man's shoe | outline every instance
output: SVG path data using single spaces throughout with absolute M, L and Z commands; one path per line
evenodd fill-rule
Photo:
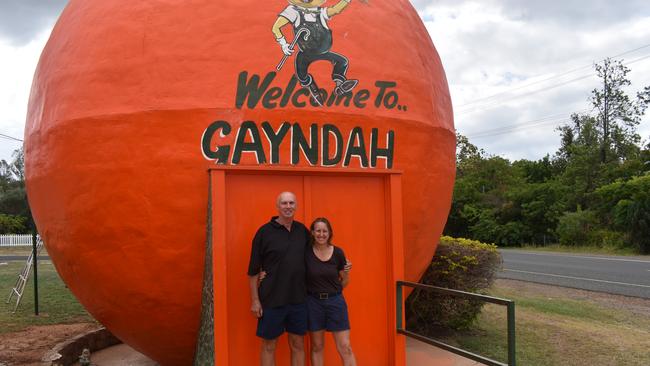
M 306 86 L 309 90 L 311 96 L 318 106 L 323 106 L 324 104 L 324 100 L 322 95 L 320 92 L 320 90 L 314 81 L 312 79 L 312 82 Z
M 350 92 L 354 89 L 358 83 L 358 80 L 354 79 L 349 79 L 347 80 L 342 81 L 336 80 L 335 82 L 337 86 L 336 87 L 334 91 L 334 92 L 337 96 L 344 95 Z

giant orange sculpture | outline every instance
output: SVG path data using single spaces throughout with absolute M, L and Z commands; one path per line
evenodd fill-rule
M 441 62 L 418 15 L 408 1 L 298 1 L 206 0 L 184 1 L 71 0 L 61 16 L 42 55 L 33 83 L 25 132 L 27 187 L 32 211 L 58 272 L 88 311 L 125 342 L 165 365 L 186 365 L 192 363 L 199 325 L 206 236 L 206 212 L 211 210 L 216 242 L 214 276 L 227 293 L 214 292 L 217 347 L 228 343 L 230 364 L 235 357 L 255 359 L 254 321 L 248 313 L 245 266 L 253 231 L 274 213 L 273 200 L 280 190 L 295 190 L 301 205 L 297 218 L 307 223 L 316 216 L 329 216 L 334 224 L 337 242 L 354 262 L 352 283 L 346 291 L 350 299 L 353 344 L 362 364 L 374 364 L 374 353 L 388 352 L 385 360 L 396 355 L 375 342 L 395 345 L 391 310 L 395 276 L 417 281 L 432 257 L 449 209 L 454 173 L 455 138 L 450 98 Z M 378 313 L 386 319 L 382 336 L 367 326 Z M 331 47 L 320 49 L 312 43 L 319 34 L 331 35 Z M 248 356 L 233 355 L 247 346 Z M 325 29 L 299 27 L 300 22 Z M 297 8 L 297 13 L 286 13 L 287 6 Z M 403 257 L 392 255 L 403 248 Z

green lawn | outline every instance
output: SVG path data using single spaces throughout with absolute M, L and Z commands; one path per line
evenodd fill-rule
M 35 316 L 33 274 L 31 275 L 24 292 L 22 300 L 16 313 L 12 313 L 15 303 L 15 296 L 9 304 L 5 303 L 11 291 L 15 284 L 19 273 L 24 265 L 24 262 L 9 262 L 5 265 L 0 265 L 0 333 L 14 332 L 24 329 L 29 326 L 81 322 L 93 322 L 94 320 L 78 302 L 60 279 L 50 261 L 41 261 L 38 265 L 39 316 Z
M 29 255 L 30 252 L 31 254 L 32 248 L 28 246 L 19 246 L 17 247 L 0 247 L 0 256 L 5 255 Z M 44 249 L 38 254 L 41 255 L 47 255 L 46 250 Z
M 650 301 L 631 299 L 637 307 L 616 306 L 615 301 L 579 296 L 572 298 L 541 293 L 535 289 L 524 290 L 520 287 L 511 287 L 509 281 L 498 281 L 490 294 L 494 296 L 512 299 L 516 301 L 516 321 L 517 363 L 521 365 L 547 366 L 564 365 L 570 366 L 577 365 L 650 365 L 650 355 L 648 343 L 650 336 Z M 486 305 L 473 330 L 457 334 L 446 339 L 447 342 L 479 354 L 504 362 L 507 358 L 506 317 L 505 306 Z M 626 297 L 617 297 L 618 301 L 626 302 Z

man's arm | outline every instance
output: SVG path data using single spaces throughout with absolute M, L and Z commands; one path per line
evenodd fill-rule
M 284 36 L 281 30 L 281 28 L 288 24 L 289 20 L 282 16 L 279 16 L 274 24 L 272 28 L 272 32 L 274 35 L 276 39 L 283 38 Z
M 328 18 L 330 18 L 340 13 L 350 4 L 352 0 L 341 0 L 341 1 L 332 7 L 327 8 L 327 14 Z M 365 4 L 368 4 L 368 0 L 357 0 Z
M 259 318 L 263 315 L 263 311 L 261 303 L 259 299 L 258 286 L 259 273 L 253 276 L 249 276 L 249 286 L 251 298 L 251 312 L 255 317 Z
M 252 245 L 248 270 L 249 289 L 251 298 L 251 311 L 256 318 L 262 317 L 262 307 L 259 298 L 258 285 L 259 273 L 262 266 L 262 255 L 261 255 L 263 246 L 262 233 L 261 227 L 256 233 L 252 241 Z
M 289 20 L 282 16 L 279 16 L 274 24 L 272 28 L 272 32 L 274 35 L 276 40 L 280 46 L 284 54 L 288 56 L 294 53 L 289 44 L 286 40 L 281 30 L 281 28 L 288 24 L 289 24 Z
M 330 18 L 338 14 L 339 14 L 350 4 L 351 0 L 341 0 L 340 2 L 335 5 L 331 7 L 327 8 L 327 14 L 328 18 Z

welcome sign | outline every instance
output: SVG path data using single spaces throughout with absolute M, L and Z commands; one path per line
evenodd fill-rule
M 302 88 L 297 88 L 298 79 L 293 75 L 285 87 L 280 87 L 272 84 L 276 76 L 275 72 L 268 73 L 263 79 L 258 75 L 252 75 L 249 79 L 247 71 L 240 73 L 237 86 L 237 92 L 235 106 L 240 109 L 244 107 L 253 109 L 259 106 L 266 109 L 283 108 L 288 106 L 303 108 L 309 105 L 316 107 L 323 106 L 342 106 L 362 109 L 372 104 L 376 108 L 395 109 L 407 111 L 408 106 L 399 104 L 399 96 L 396 89 L 397 83 L 393 81 L 375 81 L 373 90 L 363 89 L 343 94 L 332 93 L 328 95 L 327 90 L 319 89 L 324 104 L 319 104 L 315 99 L 310 97 L 310 89 Z
M 226 121 L 216 121 L 207 128 L 202 138 L 202 148 L 204 156 L 208 159 L 214 159 L 217 164 L 239 164 L 243 153 L 250 153 L 254 154 L 257 164 L 279 164 L 286 163 L 280 159 L 280 146 L 284 143 L 290 146 L 290 155 L 287 160 L 293 165 L 299 165 L 302 156 L 311 166 L 336 167 L 334 166 L 348 167 L 352 159 L 357 159 L 361 168 L 377 168 L 379 158 L 384 160 L 384 168 L 389 169 L 393 167 L 394 131 L 388 131 L 385 135 L 385 147 L 379 146 L 379 128 L 372 128 L 370 134 L 364 134 L 362 127 L 354 127 L 344 136 L 340 129 L 332 124 L 325 124 L 321 126 L 314 124 L 310 125 L 308 132 L 303 131 L 300 124 L 285 122 L 274 128 L 268 121 L 262 122 L 260 126 L 254 121 L 245 121 L 240 123 L 237 132 L 233 133 L 231 124 Z M 221 143 L 232 134 L 236 137 L 233 145 Z M 216 138 L 218 146 L 213 151 L 211 145 Z M 268 141 L 268 150 L 265 151 L 263 140 Z M 261 137 L 263 133 L 265 140 Z
M 282 122 L 279 126 L 275 127 L 268 122 L 240 121 L 238 131 L 232 131 L 232 124 L 228 121 L 220 120 L 214 122 L 207 127 L 201 139 L 202 154 L 206 159 L 214 160 L 216 164 L 226 164 L 239 165 L 243 153 L 253 153 L 257 164 L 299 164 L 301 153 L 311 166 L 333 167 L 337 166 L 348 167 L 353 158 L 358 159 L 359 168 L 377 168 L 378 159 L 384 159 L 383 169 L 392 169 L 395 144 L 395 132 L 391 130 L 383 132 L 383 145 L 379 145 L 380 133 L 379 128 L 371 127 L 369 133 L 359 126 L 355 126 L 348 131 L 342 131 L 336 125 L 329 123 L 309 125 L 308 132 L 304 131 L 299 123 Z M 399 96 L 396 89 L 397 83 L 393 81 L 375 81 L 373 90 L 363 89 L 341 93 L 335 91 L 330 94 L 324 89 L 318 89 L 316 96 L 323 99 L 320 103 L 308 87 L 300 87 L 297 76 L 292 76 L 285 87 L 273 86 L 277 73 L 271 71 L 262 79 L 257 73 L 249 76 L 249 72 L 244 71 L 239 74 L 236 91 L 235 107 L 251 109 L 260 108 L 271 110 L 278 108 L 333 107 L 339 107 L 363 109 L 370 105 L 377 109 L 383 108 L 389 110 L 395 109 L 406 112 L 409 107 L 399 104 Z M 280 145 L 286 140 L 291 155 L 283 162 L 280 157 Z

